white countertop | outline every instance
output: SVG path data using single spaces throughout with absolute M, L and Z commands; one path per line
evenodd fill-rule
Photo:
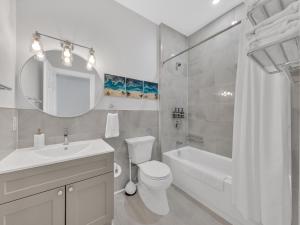
M 44 147 L 40 149 L 32 148 L 34 147 L 29 148 L 17 149 L 13 152 L 0 161 L 0 174 L 12 172 L 49 165 L 87 157 L 100 155 L 105 153 L 114 152 L 114 149 L 102 139 L 95 139 L 97 140 L 92 140 L 75 142 L 69 143 L 68 148 L 75 150 L 60 150 L 65 147 L 63 144 L 49 145 Z M 85 146 L 85 148 L 79 151 L 80 146 Z M 74 151 L 71 155 L 66 151 Z M 64 151 L 68 154 L 59 154 Z

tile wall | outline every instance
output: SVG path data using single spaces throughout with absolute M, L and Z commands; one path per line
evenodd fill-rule
M 68 118 L 58 118 L 47 115 L 36 110 L 18 109 L 20 110 L 6 109 L 0 109 L 0 141 L 1 145 L 0 152 L 0 159 L 4 157 L 16 148 L 32 147 L 33 143 L 33 136 L 40 127 L 45 134 L 46 138 L 46 144 L 54 144 L 63 142 L 63 134 L 64 128 L 69 128 L 69 141 L 75 141 L 102 138 L 104 138 L 107 113 L 112 111 L 100 110 L 94 110 L 80 117 Z M 123 189 L 129 178 L 128 152 L 125 138 L 135 137 L 149 135 L 156 137 L 156 141 L 153 150 L 153 159 L 160 160 L 160 150 L 158 144 L 158 111 L 113 111 L 119 113 L 120 129 L 120 136 L 116 138 L 105 139 L 115 150 L 115 161 L 122 166 L 122 175 L 115 180 L 115 191 Z M 18 132 L 14 131 L 12 125 L 13 116 L 18 116 Z M 133 167 L 133 177 L 136 177 L 136 167 Z
M 240 25 L 231 29 L 193 49 L 189 52 L 188 105 L 188 137 L 189 145 L 211 152 L 230 157 L 232 156 L 232 143 L 233 129 L 234 107 L 234 100 L 235 84 L 238 56 L 238 51 L 240 32 Z M 237 7 L 195 33 L 188 37 L 189 45 L 192 46 L 219 31 L 231 25 L 232 21 L 237 20 L 242 7 Z
M 0 160 L 6 156 L 10 153 L 16 148 L 17 132 L 17 120 L 15 120 L 15 125 L 13 125 L 14 123 L 14 118 L 17 118 L 17 111 L 14 109 L 4 108 L 0 108 Z
M 183 119 L 178 119 L 180 123 L 176 129 L 176 120 L 171 117 L 175 107 L 183 108 L 186 113 L 188 104 L 187 98 L 188 80 L 188 54 L 184 54 L 160 66 L 159 91 L 160 89 L 160 126 L 161 146 L 162 152 L 170 151 L 186 144 L 187 122 L 187 116 Z M 160 44 L 161 50 L 160 54 L 161 62 L 180 52 L 180 51 L 185 50 L 188 46 L 187 38 L 183 35 L 169 27 L 165 25 L 160 25 Z M 182 64 L 179 68 L 178 63 Z

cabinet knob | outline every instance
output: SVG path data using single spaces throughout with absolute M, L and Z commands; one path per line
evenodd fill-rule
M 69 192 L 73 192 L 74 190 L 74 188 L 73 187 L 69 187 L 68 190 Z
M 59 195 L 57 196 L 62 196 L 63 195 L 63 191 L 61 190 L 60 191 L 59 190 L 57 194 Z

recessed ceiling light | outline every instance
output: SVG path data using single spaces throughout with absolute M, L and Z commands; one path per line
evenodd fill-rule
M 221 1 L 219 0 L 212 0 L 212 4 L 215 5 L 216 5 Z

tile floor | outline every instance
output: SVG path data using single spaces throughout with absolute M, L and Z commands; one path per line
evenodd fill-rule
M 126 196 L 124 193 L 117 194 L 115 197 L 115 216 L 114 225 L 231 225 L 225 221 L 210 210 L 205 207 L 190 197 L 176 187 L 172 186 L 168 191 L 168 195 L 170 207 L 170 213 L 166 216 L 162 217 L 154 214 L 149 211 L 144 205 L 142 201 L 137 194 L 135 196 L 131 197 Z

